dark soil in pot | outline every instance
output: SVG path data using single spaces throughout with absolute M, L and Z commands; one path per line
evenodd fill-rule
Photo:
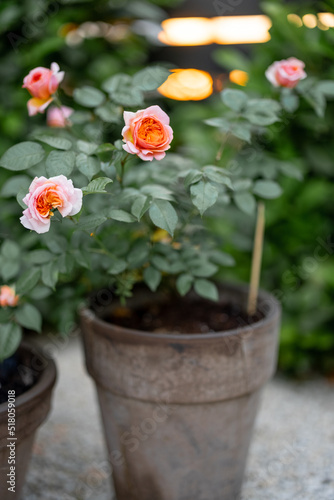
M 214 302 L 199 298 L 193 301 L 176 297 L 159 303 L 149 303 L 137 308 L 131 309 L 127 307 L 116 307 L 107 315 L 102 317 L 106 321 L 127 328 L 159 333 L 199 334 L 226 331 L 252 324 L 264 318 L 264 314 L 259 311 L 253 316 L 249 316 L 241 305 L 228 303 L 224 304 L 219 304 Z
M 19 396 L 31 388 L 37 381 L 39 377 L 39 373 L 30 369 L 29 367 L 31 357 L 27 351 L 20 351 L 1 363 L 0 364 L 0 404 L 6 402 L 8 399 L 8 390 L 14 390 L 17 398 Z

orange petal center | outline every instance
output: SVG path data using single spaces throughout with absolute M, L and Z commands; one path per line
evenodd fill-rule
M 148 117 L 142 120 L 138 129 L 138 138 L 144 141 L 149 144 L 159 144 L 163 141 L 165 136 L 164 134 L 164 130 L 160 122 L 156 121 L 154 118 Z
M 62 207 L 62 201 L 57 192 L 54 188 L 48 188 L 42 192 L 38 197 L 36 204 L 36 208 L 39 213 L 42 217 L 50 218 L 52 214 L 51 210 L 58 207 Z

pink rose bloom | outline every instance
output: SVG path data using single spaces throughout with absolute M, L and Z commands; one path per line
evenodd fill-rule
M 48 109 L 47 116 L 47 124 L 49 127 L 53 127 L 64 128 L 69 122 L 68 118 L 72 114 L 74 110 L 70 107 L 62 106 L 60 108 L 53 106 Z
M 51 70 L 43 67 L 38 67 L 30 71 L 28 75 L 24 79 L 22 87 L 28 90 L 32 97 L 27 103 L 29 116 L 32 116 L 38 113 L 43 113 L 52 100 L 52 96 L 57 90 L 60 83 L 64 77 L 64 72 L 59 71 L 59 65 L 56 63 L 51 63 Z
M 48 179 L 44 177 L 35 177 L 29 188 L 29 192 L 22 201 L 29 207 L 23 211 L 23 215 L 20 219 L 22 225 L 28 229 L 33 230 L 40 234 L 49 231 L 50 227 L 50 220 L 53 214 L 52 210 L 57 208 L 63 217 L 75 215 L 81 210 L 82 204 L 82 198 L 83 194 L 81 189 L 74 188 L 72 181 L 67 179 L 64 175 L 59 175 Z
M 291 57 L 288 59 L 274 62 L 271 66 L 269 66 L 265 73 L 268 80 L 276 87 L 283 87 L 294 88 L 298 84 L 300 80 L 304 79 L 307 75 L 304 69 L 305 65 L 304 62 L 293 57 Z
M 9 306 L 10 307 L 14 307 L 18 304 L 19 296 L 15 294 L 15 290 L 12 288 L 6 285 L 0 287 L 0 305 L 1 307 L 5 307 Z
M 129 153 L 138 155 L 143 161 L 152 161 L 154 158 L 160 160 L 165 157 L 165 151 L 170 148 L 170 143 L 173 138 L 173 131 L 169 124 L 170 120 L 168 116 L 158 105 L 148 107 L 144 110 L 140 110 L 135 113 L 126 111 L 124 113 L 124 117 L 125 125 L 122 132 L 124 144 L 123 149 Z

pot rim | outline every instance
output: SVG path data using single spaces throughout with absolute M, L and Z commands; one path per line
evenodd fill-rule
M 21 408 L 28 403 L 29 405 L 32 400 L 36 398 L 53 387 L 56 381 L 57 375 L 56 367 L 55 363 L 52 358 L 47 358 L 41 353 L 39 349 L 29 343 L 24 341 L 20 345 L 18 349 L 28 351 L 33 355 L 37 355 L 40 359 L 47 359 L 47 363 L 36 383 L 29 389 L 20 395 L 15 398 L 15 406 L 16 410 Z M 0 405 L 0 417 L 8 411 L 7 405 L 9 403 L 5 402 Z
M 259 289 L 258 302 L 266 305 L 266 310 L 262 319 L 249 325 L 245 325 L 232 329 L 218 332 L 206 333 L 175 334 L 169 333 L 157 333 L 123 327 L 106 321 L 98 316 L 91 308 L 84 306 L 78 311 L 82 320 L 89 323 L 94 323 L 94 326 L 98 328 L 98 333 L 108 338 L 111 336 L 116 340 L 125 342 L 128 341 L 138 343 L 156 343 L 169 344 L 173 343 L 177 344 L 200 343 L 232 337 L 240 335 L 246 335 L 256 330 L 263 329 L 279 317 L 281 312 L 281 306 L 278 300 L 270 293 Z M 230 290 L 234 292 L 238 292 L 242 295 L 246 295 L 248 289 L 248 285 L 235 283 L 222 283 L 219 288 L 222 292 Z

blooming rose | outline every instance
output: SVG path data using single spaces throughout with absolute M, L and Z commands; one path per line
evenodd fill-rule
M 64 128 L 68 122 L 68 120 L 67 120 L 74 110 L 70 107 L 62 106 L 59 108 L 53 106 L 48 109 L 47 116 L 47 125 L 50 127 L 55 127 Z
M 307 75 L 304 70 L 305 64 L 301 61 L 291 56 L 289 59 L 274 62 L 271 66 L 269 66 L 265 73 L 268 80 L 276 87 L 280 86 L 283 87 L 293 88 L 297 85 L 300 80 L 304 79 Z
M 23 211 L 23 215 L 20 219 L 23 226 L 38 233 L 46 233 L 50 228 L 50 219 L 53 214 L 52 210 L 57 208 L 63 217 L 75 215 L 81 210 L 82 204 L 82 193 L 81 189 L 74 188 L 72 181 L 67 179 L 64 175 L 59 175 L 48 179 L 44 177 L 35 177 L 29 188 L 29 192 L 22 201 L 29 207 Z
M 6 285 L 0 287 L 0 306 L 3 307 L 8 307 L 6 306 L 14 307 L 18 304 L 19 296 L 15 294 L 15 290 L 12 288 Z
M 28 75 L 24 79 L 22 87 L 28 90 L 32 97 L 27 103 L 29 116 L 32 116 L 38 113 L 43 113 L 46 108 L 53 100 L 52 96 L 57 90 L 60 83 L 64 77 L 64 72 L 59 71 L 59 65 L 56 63 L 51 63 L 51 70 L 43 67 L 38 67 L 30 71 Z
M 136 154 L 144 161 L 150 161 L 154 159 L 161 160 L 166 155 L 165 151 L 170 148 L 170 143 L 173 138 L 173 131 L 169 124 L 170 121 L 168 116 L 158 105 L 148 107 L 144 110 L 140 110 L 135 113 L 126 111 L 124 113 L 124 117 L 125 125 L 122 132 L 124 144 L 123 149 L 129 153 Z

